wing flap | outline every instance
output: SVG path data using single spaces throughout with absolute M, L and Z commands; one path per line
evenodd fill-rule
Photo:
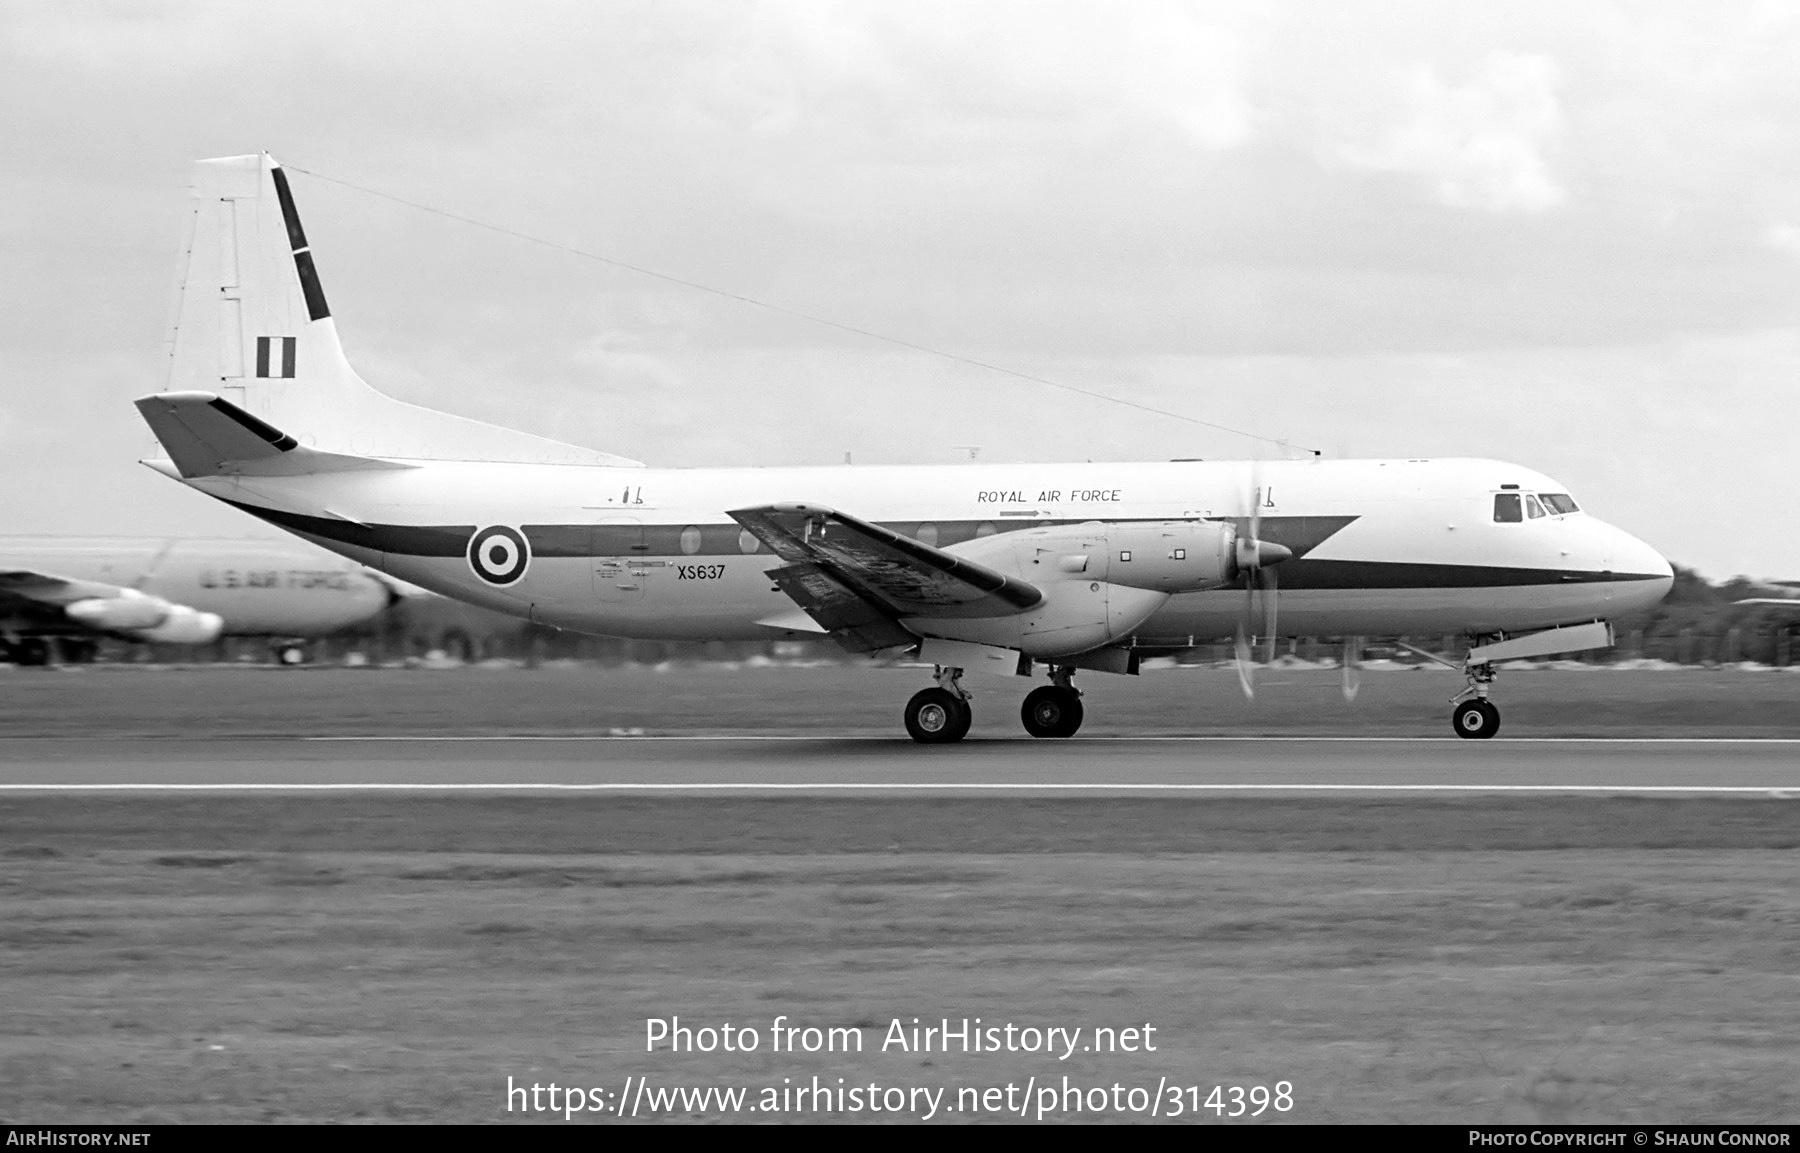
M 850 589 L 813 562 L 802 562 L 772 570 L 768 573 L 780 589 L 823 629 L 852 651 L 871 651 L 914 643 L 918 638 L 869 600 Z
M 898 622 L 907 617 L 974 618 L 1014 615 L 1038 605 L 1044 596 L 1035 586 L 893 531 L 821 505 L 784 503 L 731 511 L 727 513 L 786 564 L 768 572 L 779 588 L 824 628 L 843 639 L 871 649 L 909 643 L 916 638 Z

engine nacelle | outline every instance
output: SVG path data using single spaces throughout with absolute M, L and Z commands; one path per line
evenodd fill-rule
M 70 603 L 63 609 L 66 615 L 88 627 L 151 642 L 197 644 L 210 642 L 220 635 L 224 621 L 216 614 L 199 611 L 130 589 L 122 589 L 119 596 L 89 598 Z
M 1017 615 L 967 619 L 913 619 L 905 623 L 926 635 L 1014 649 L 1044 660 L 1086 652 L 1128 637 L 1175 594 L 1220 587 L 1238 579 L 1236 532 L 1231 524 L 1217 521 L 1167 521 L 1135 523 L 1096 522 L 1022 530 L 959 543 L 945 550 L 1030 582 L 1046 594 L 1043 603 Z
M 119 596 L 83 599 L 66 605 L 64 610 L 67 616 L 91 628 L 115 632 L 132 632 L 158 626 L 167 618 L 171 605 L 160 598 L 125 589 Z
M 950 550 L 1043 587 L 1060 580 L 1084 580 L 1171 594 L 1217 588 L 1234 582 L 1239 576 L 1236 554 L 1237 534 L 1230 522 L 1184 520 L 1153 522 L 1093 522 L 1012 532 L 953 546 Z
M 224 622 L 219 615 L 173 604 L 165 621 L 159 625 L 136 634 L 143 640 L 160 643 L 197 644 L 210 643 L 221 634 Z

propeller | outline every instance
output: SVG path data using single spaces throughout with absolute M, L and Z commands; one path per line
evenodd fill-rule
M 1268 646 L 1264 664 L 1274 660 L 1278 618 L 1277 579 L 1273 567 L 1292 556 L 1292 551 L 1285 546 L 1261 539 L 1261 510 L 1266 498 L 1257 470 L 1253 469 L 1248 530 L 1237 537 L 1235 548 L 1235 563 L 1244 580 L 1246 599 L 1243 613 L 1238 623 L 1235 648 L 1236 666 L 1241 686 L 1247 698 L 1254 698 L 1254 679 L 1249 628 L 1255 616 L 1255 601 L 1259 585 L 1263 595 L 1263 628 L 1259 635 L 1266 638 Z
M 1343 641 L 1343 649 L 1341 665 L 1342 677 L 1342 692 L 1346 702 L 1354 701 L 1360 686 L 1360 671 L 1358 663 L 1361 649 L 1361 637 L 1346 636 Z

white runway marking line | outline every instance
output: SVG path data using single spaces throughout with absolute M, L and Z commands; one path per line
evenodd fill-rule
M 1799 785 L 1518 785 L 1498 784 L 1392 785 L 1370 784 L 1240 784 L 1074 783 L 872 782 L 566 783 L 290 783 L 257 782 L 229 784 L 173 783 L 92 783 L 0 784 L 0 792 L 595 792 L 732 793 L 781 792 L 1216 792 L 1521 793 L 1701 794 L 1761 794 L 1777 799 L 1800 799 Z
M 1456 745 L 1477 744 L 1492 746 L 1526 744 L 1722 744 L 1787 745 L 1800 744 L 1800 738 L 1716 737 L 1535 737 L 1503 738 L 1490 742 L 1469 742 L 1460 737 L 1390 736 L 1346 736 L 1149 735 L 1092 737 L 1057 743 L 1022 737 L 969 741 L 964 748 L 990 744 L 1030 744 L 1042 747 L 1075 747 L 1082 744 L 1139 742 L 1174 743 L 1242 742 L 1271 743 L 1422 743 Z M 442 742 L 717 742 L 904 743 L 905 738 L 897 736 L 761 735 L 531 734 L 457 735 L 429 734 L 402 736 L 389 734 L 360 736 L 332 734 L 291 737 L 223 737 L 219 740 L 276 740 L 297 739 L 310 742 Z

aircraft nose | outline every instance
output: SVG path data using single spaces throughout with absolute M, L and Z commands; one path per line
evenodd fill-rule
M 1605 525 L 1606 533 L 1604 565 L 1620 580 L 1630 582 L 1630 591 L 1625 598 L 1632 602 L 1634 607 L 1647 607 L 1660 601 L 1672 588 L 1674 573 L 1671 565 L 1657 550 L 1629 533 L 1610 525 Z

